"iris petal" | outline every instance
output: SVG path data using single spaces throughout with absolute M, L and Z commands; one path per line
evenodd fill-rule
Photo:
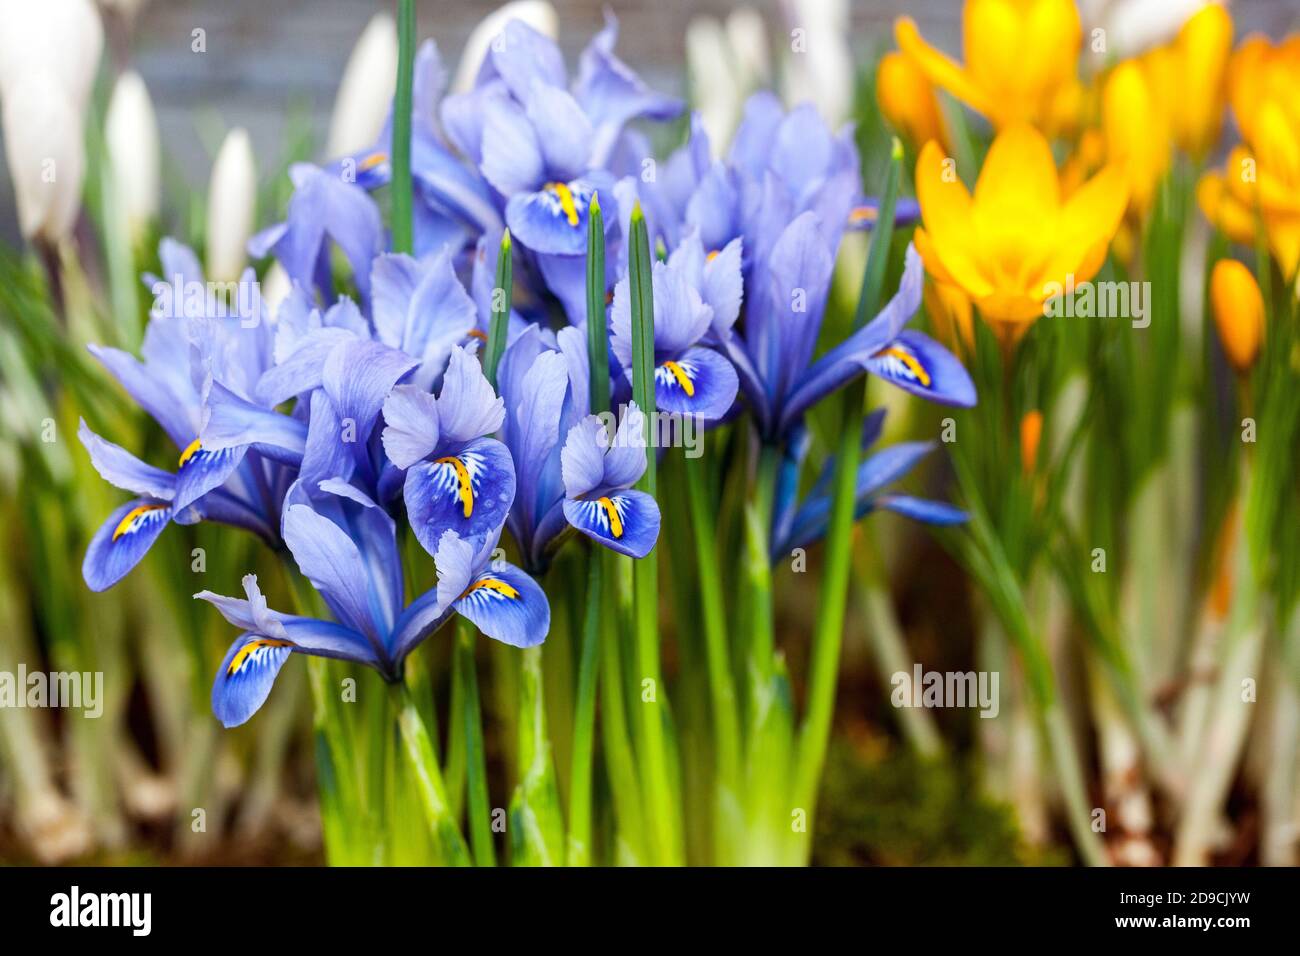
M 498 441 L 481 437 L 431 461 L 420 462 L 407 472 L 404 494 L 410 520 L 420 542 L 430 554 L 436 554 L 443 532 L 454 531 L 467 541 L 480 541 L 502 524 L 515 496 L 515 474 L 509 451 Z
M 738 388 L 737 374 L 730 362 L 713 350 L 700 347 L 690 349 L 677 359 L 662 362 L 655 368 L 656 402 L 658 411 L 700 416 L 706 420 L 713 421 L 722 418 L 734 403 Z
M 865 364 L 868 371 L 909 392 L 942 404 L 971 408 L 976 402 L 975 388 L 969 375 L 956 358 L 939 344 L 922 333 L 906 329 L 894 340 L 870 357 Z
M 589 184 L 577 180 L 570 182 L 549 182 L 539 191 L 518 193 L 510 198 L 506 211 L 506 220 L 513 237 L 530 249 L 539 253 L 576 256 L 585 253 L 587 242 L 587 220 L 591 199 L 595 191 Z
M 661 518 L 658 506 L 652 497 L 644 492 L 629 490 L 589 499 L 567 499 L 564 504 L 564 514 L 570 524 L 594 540 L 619 553 L 636 558 L 643 558 L 653 549 L 659 533 Z
M 211 695 L 212 709 L 219 721 L 228 728 L 243 724 L 260 708 L 267 698 L 280 669 L 292 651 L 292 645 L 285 641 L 266 638 L 250 633 L 242 635 L 232 644 L 216 674 Z
M 961 509 L 944 503 L 902 495 L 889 495 L 880 498 L 874 503 L 878 506 L 921 522 L 939 526 L 945 526 L 963 523 L 969 520 L 969 515 Z
M 122 579 L 143 557 L 171 520 L 172 508 L 165 502 L 142 498 L 124 504 L 113 512 L 95 534 L 90 543 L 83 564 L 83 578 L 93 591 L 104 591 Z
M 174 508 L 179 512 L 211 490 L 221 486 L 240 465 L 250 446 L 244 445 L 210 451 L 203 448 L 197 438 L 180 456 L 176 482 Z
M 160 500 L 171 500 L 175 494 L 176 476 L 141 461 L 129 452 L 97 435 L 89 429 L 83 419 L 79 427 L 78 437 L 90 454 L 93 466 L 102 477 L 118 488 Z
M 487 636 L 514 647 L 530 647 L 544 642 L 549 629 L 550 611 L 545 594 L 532 578 L 514 566 L 499 561 L 479 574 L 455 603 L 456 611 L 471 621 Z

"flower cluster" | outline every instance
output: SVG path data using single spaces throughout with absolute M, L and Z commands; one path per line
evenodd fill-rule
M 169 522 L 216 521 L 249 529 L 289 554 L 330 611 L 330 621 L 271 611 L 251 574 L 242 599 L 199 593 L 241 631 L 217 673 L 212 708 L 227 727 L 246 721 L 264 701 L 281 666 L 292 652 L 360 662 L 397 681 L 406 655 L 456 613 L 504 644 L 525 648 L 546 639 L 551 612 L 537 577 L 573 529 L 617 553 L 643 559 L 658 540 L 661 514 L 653 496 L 633 488 L 647 466 L 642 412 L 631 401 L 633 342 L 628 236 L 638 206 L 659 256 L 652 269 L 656 409 L 714 425 L 749 412 L 763 442 L 783 449 L 796 477 L 806 448 L 804 416 L 819 400 L 865 371 L 938 403 L 968 406 L 976 401 L 970 378 L 950 354 L 924 334 L 904 328 L 921 301 L 921 259 L 909 248 L 902 286 L 877 317 L 819 358 L 814 357 L 841 235 L 872 224 L 876 206 L 860 194 L 858 157 L 849 128 L 834 135 L 808 105 L 786 113 L 768 93 L 751 98 L 729 154 L 716 161 L 700 124 L 654 176 L 647 141 L 630 122 L 675 117 L 682 105 L 652 91 L 613 53 L 618 28 L 612 19 L 584 51 L 571 84 L 556 44 L 518 19 L 505 24 L 468 91 L 443 97 L 445 72 L 432 41 L 416 57 L 413 107 L 414 255 L 394 253 L 372 192 L 391 183 L 392 116 L 373 147 L 320 166 L 296 165 L 286 220 L 254 236 L 249 252 L 276 257 L 293 284 L 275 312 L 228 315 L 214 300 L 197 315 L 153 314 L 140 361 L 113 349 L 94 351 L 136 401 L 154 416 L 181 451 L 176 473 L 165 473 L 85 430 L 82 438 L 104 478 L 139 496 L 112 515 L 91 544 L 83 571 L 92 588 L 108 588 L 136 565 Z M 606 339 L 617 424 L 592 414 L 585 255 L 593 209 L 607 209 Z M 963 518 L 955 509 L 878 492 L 913 466 L 929 445 L 900 446 L 863 463 L 858 513 L 880 506 L 940 524 Z M 824 480 L 796 510 L 792 490 L 773 519 L 773 547 L 801 545 L 824 533 Z M 504 352 L 491 382 L 479 357 L 492 325 L 497 255 L 512 255 L 514 278 Z M 400 548 L 408 530 L 436 563 L 437 587 L 408 601 Z M 194 254 L 168 240 L 161 251 L 166 274 L 202 280 Z M 522 568 L 505 561 L 498 547 L 504 529 L 513 539 Z

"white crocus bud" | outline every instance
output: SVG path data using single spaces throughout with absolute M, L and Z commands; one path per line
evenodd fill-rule
M 686 54 L 692 104 L 709 138 L 711 149 L 716 156 L 724 153 L 740 117 L 744 94 L 723 26 L 712 17 L 702 16 L 692 19 L 687 28 L 685 38 Z
M 264 313 L 268 320 L 274 322 L 278 316 L 278 311 L 281 304 L 288 296 L 292 290 L 292 283 L 287 273 L 281 264 L 277 261 L 272 264 L 261 281 L 261 300 Z
M 382 12 L 372 18 L 359 38 L 347 63 L 335 102 L 327 145 L 327 156 L 333 158 L 357 152 L 372 146 L 382 130 L 395 90 L 398 54 L 398 38 L 395 23 L 389 14 Z
M 538 32 L 552 39 L 558 37 L 558 19 L 554 7 L 545 0 L 515 0 L 497 9 L 482 20 L 471 32 L 465 43 L 451 92 L 460 93 L 472 89 L 480 67 L 489 50 L 490 44 L 501 32 L 510 20 L 519 19 Z
M 784 0 L 783 6 L 790 31 L 788 66 L 785 76 L 785 98 L 791 106 L 809 100 L 816 105 L 826 122 L 835 127 L 850 117 L 855 82 L 852 54 L 848 44 L 850 22 L 847 0 Z
M 86 108 L 103 47 L 103 31 L 97 10 L 89 0 L 0 0 L 0 94 L 7 96 L 23 78 L 34 73 L 45 73 L 65 95 L 79 114 Z
M 235 128 L 228 133 L 216 157 L 209 186 L 206 253 L 207 276 L 210 280 L 224 282 L 238 280 L 246 261 L 246 246 L 252 232 L 256 199 L 256 173 L 254 156 L 249 136 L 243 128 Z
M 127 71 L 120 76 L 114 88 L 106 116 L 105 129 L 106 146 L 111 167 L 116 196 L 126 226 L 132 240 L 137 241 L 159 212 L 159 179 L 160 151 L 158 126 L 151 98 L 141 77 L 135 71 Z
M 71 234 L 79 207 L 85 170 L 85 155 L 81 115 L 71 99 L 48 73 L 30 73 L 5 91 L 3 106 L 3 125 L 7 164 L 12 178 L 21 232 L 30 240 L 42 240 L 53 244 Z

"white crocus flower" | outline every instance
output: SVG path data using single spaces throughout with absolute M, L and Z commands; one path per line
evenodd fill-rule
M 158 215 L 160 153 L 158 125 L 150 96 L 143 80 L 135 71 L 127 71 L 120 76 L 115 86 L 108 108 L 105 125 L 106 148 L 111 165 L 116 195 L 123 218 L 132 240 L 138 240 L 147 226 Z
M 1081 12 L 1086 31 L 1085 43 L 1094 43 L 1097 38 L 1092 31 L 1101 30 L 1100 38 L 1104 39 L 1106 54 L 1122 58 L 1134 56 L 1172 39 L 1187 19 L 1207 5 L 1207 0 L 1081 0 Z
M 480 67 L 489 50 L 490 45 L 511 19 L 519 19 L 540 33 L 554 40 L 558 35 L 558 19 L 554 7 L 545 0 L 515 0 L 502 6 L 486 17 L 473 29 L 465 43 L 451 92 L 461 93 L 472 89 Z
M 51 94 L 57 89 L 70 99 L 72 106 L 80 113 L 86 109 L 103 46 L 103 31 L 97 10 L 89 0 L 0 0 L 0 94 L 7 96 L 22 79 L 36 73 L 45 74 L 52 79 Z
M 243 128 L 235 128 L 228 133 L 217 155 L 212 172 L 208 197 L 207 241 L 206 245 L 207 273 L 209 280 L 224 282 L 237 280 L 246 262 L 246 246 L 253 229 L 256 198 L 256 172 L 253 152 L 248 134 Z
M 728 15 L 725 26 L 728 43 L 738 71 L 742 77 L 747 93 L 766 85 L 771 73 L 768 37 L 762 16 L 751 7 L 739 7 Z
M 745 92 L 735 70 L 723 26 L 712 17 L 696 17 L 688 25 L 685 37 L 687 62 L 692 103 L 708 136 L 713 153 L 719 155 L 724 152 L 738 122 Z
M 357 152 L 371 146 L 380 134 L 395 91 L 398 53 L 398 38 L 395 23 L 389 14 L 382 12 L 372 18 L 358 40 L 348 60 L 335 102 L 327 145 L 327 156 L 333 158 Z
M 90 0 L 48 0 L 39 4 L 20 0 L 0 0 L 0 109 L 7 163 L 13 182 L 20 227 L 25 237 L 55 243 L 70 234 L 79 208 L 86 161 L 83 136 L 84 115 L 103 44 L 103 33 L 98 14 Z
M 855 81 L 852 54 L 848 42 L 850 22 L 848 0 L 783 0 L 782 6 L 789 29 L 787 65 L 784 88 L 785 97 L 789 106 L 811 100 L 829 125 L 836 126 L 850 117 Z
M 766 32 L 761 16 L 751 8 L 741 7 L 731 12 L 724 24 L 708 16 L 695 17 L 687 27 L 685 42 L 693 108 L 698 112 L 715 155 L 724 154 L 742 114 L 745 100 L 754 91 L 767 85 L 770 71 Z

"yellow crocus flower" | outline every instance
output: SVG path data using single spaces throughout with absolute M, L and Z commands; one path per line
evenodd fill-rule
M 916 183 L 923 224 L 915 233 L 915 242 L 930 273 L 939 281 L 957 286 L 968 295 L 987 321 L 1029 324 L 1044 313 L 1044 302 L 1073 278 L 1075 284 L 1091 279 L 1101 266 L 1127 204 L 1128 195 L 1123 168 L 1112 162 L 1068 197 L 1064 197 L 1048 142 L 1034 127 L 1022 123 L 1004 129 L 992 144 L 972 195 L 955 175 L 955 165 L 934 141 L 926 145 L 917 162 Z
M 889 52 L 882 58 L 877 71 L 876 95 L 882 113 L 893 128 L 918 148 L 932 139 L 940 141 L 946 148 L 951 149 L 951 142 L 940 109 L 935 89 L 928 78 L 912 59 L 898 52 Z
M 1300 265 L 1300 96 L 1300 35 L 1293 35 L 1275 46 L 1260 36 L 1248 39 L 1234 55 L 1229 68 L 1229 98 L 1245 142 L 1232 150 L 1223 171 L 1207 174 L 1198 185 L 1198 199 L 1204 213 L 1235 242 L 1254 244 L 1257 216 L 1261 219 L 1270 249 L 1286 277 L 1293 277 Z
M 938 337 L 950 350 L 959 355 L 974 348 L 973 308 L 970 299 L 959 287 L 952 284 L 938 281 L 931 277 L 925 284 L 923 290 L 923 302 Z
M 1148 74 L 1137 61 L 1129 60 L 1118 65 L 1106 79 L 1102 100 L 1103 127 L 1107 154 L 1111 161 L 1122 165 L 1128 184 L 1132 211 L 1139 219 L 1147 214 L 1157 186 L 1171 165 L 1172 149 L 1168 127 Z
M 1226 77 L 1233 37 L 1233 21 L 1225 7 L 1215 3 L 1207 5 L 1187 20 L 1172 45 L 1174 68 L 1174 85 L 1167 100 L 1174 126 L 1173 133 L 1179 148 L 1194 158 L 1202 159 L 1219 139 L 1226 99 Z
M 1026 121 L 1050 133 L 1071 126 L 1082 95 L 1076 72 L 1082 37 L 1079 14 L 1072 0 L 966 0 L 963 10 L 963 65 L 926 43 L 912 18 L 902 17 L 894 25 L 898 45 L 933 82 L 988 118 L 998 129 Z
M 1244 264 L 1236 260 L 1222 259 L 1216 263 L 1211 274 L 1210 291 L 1211 310 L 1226 357 L 1238 374 L 1248 374 L 1258 354 L 1265 330 L 1265 310 L 1262 294 L 1254 276 Z

